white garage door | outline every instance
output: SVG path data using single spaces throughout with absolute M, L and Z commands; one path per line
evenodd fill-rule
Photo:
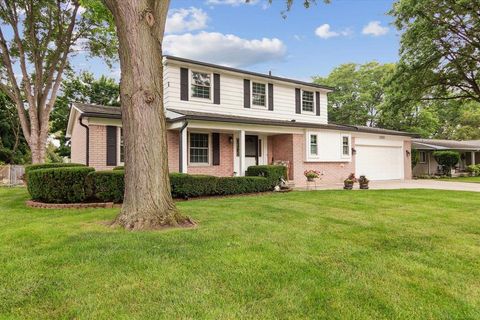
M 403 152 L 403 147 L 385 146 L 359 145 L 355 146 L 356 152 L 355 158 L 356 168 L 356 176 L 364 175 L 371 180 L 379 180 L 404 179 Z

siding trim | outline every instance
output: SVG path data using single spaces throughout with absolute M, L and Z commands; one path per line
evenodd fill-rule
M 220 134 L 218 133 L 212 133 L 212 147 L 213 151 L 212 160 L 212 165 L 216 166 L 220 165 Z
M 301 114 L 301 89 L 299 88 L 295 88 L 295 110 L 297 114 Z
M 320 92 L 316 91 L 318 92 L 315 92 L 316 98 L 315 96 L 316 100 L 316 115 L 319 116 L 321 115 L 320 104 Z

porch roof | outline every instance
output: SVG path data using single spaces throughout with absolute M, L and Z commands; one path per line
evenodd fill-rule
M 480 151 L 480 140 L 460 141 L 451 140 L 433 139 L 413 139 L 412 141 L 413 147 L 419 150 L 453 150 L 476 151 Z

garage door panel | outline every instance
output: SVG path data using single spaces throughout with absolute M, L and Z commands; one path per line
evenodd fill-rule
M 391 146 L 384 146 L 358 145 L 356 148 L 355 163 L 357 176 L 363 175 L 367 176 L 370 180 L 382 180 L 403 179 L 404 175 L 403 168 L 403 150 L 401 147 Z

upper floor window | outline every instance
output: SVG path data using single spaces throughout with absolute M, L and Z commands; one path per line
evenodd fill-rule
M 192 93 L 192 97 L 206 99 L 210 99 L 211 95 L 211 74 L 207 73 L 197 72 L 192 71 L 191 73 L 192 77 L 191 86 Z
M 313 112 L 314 110 L 314 93 L 310 91 L 302 91 L 302 111 L 309 112 Z
M 190 133 L 190 143 L 189 147 L 190 159 L 190 163 L 199 164 L 209 164 L 209 134 L 203 133 Z
M 349 136 L 342 136 L 342 155 L 345 156 L 349 156 L 350 154 L 350 140 Z
M 252 82 L 252 104 L 258 106 L 265 106 L 266 104 L 266 85 L 261 83 Z

